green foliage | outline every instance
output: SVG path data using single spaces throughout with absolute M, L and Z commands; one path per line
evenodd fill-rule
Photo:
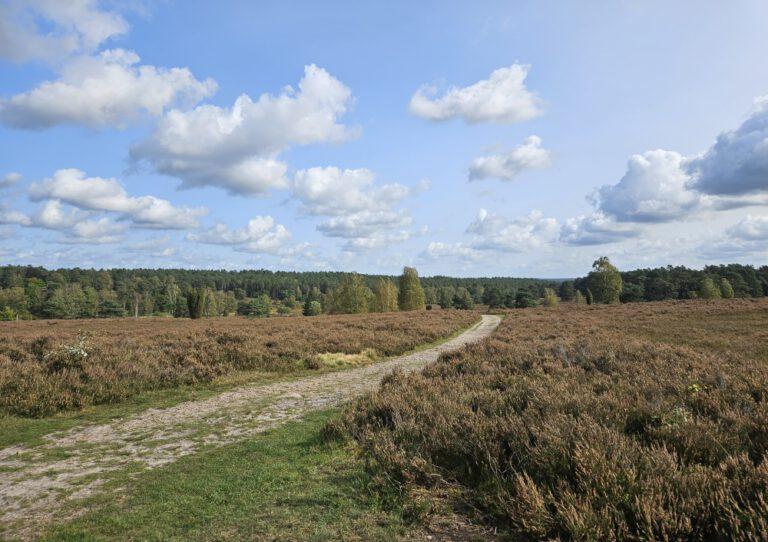
M 537 301 L 529 291 L 525 290 L 521 290 L 516 293 L 515 299 L 515 308 L 529 308 L 536 307 L 539 303 Z
M 0 311 L 0 321 L 12 321 L 16 320 L 17 316 L 15 312 L 14 312 L 12 308 L 6 305 Z
M 645 292 L 644 288 L 642 284 L 624 283 L 620 297 L 620 301 L 623 303 L 643 301 Z
M 720 286 L 721 294 L 722 298 L 726 299 L 730 299 L 734 297 L 734 292 L 733 288 L 731 284 L 727 278 L 723 277 L 720 282 Z
M 577 304 L 584 304 L 586 303 L 586 299 L 584 295 L 582 294 L 580 290 L 576 290 L 575 292 L 573 301 Z
M 594 304 L 594 297 L 590 289 L 587 289 L 586 298 L 586 303 L 587 305 L 591 305 Z
M 205 303 L 205 291 L 198 289 L 190 289 L 186 295 L 186 299 L 189 317 L 193 319 L 198 319 L 202 317 Z
M 550 288 L 546 288 L 544 292 L 543 300 L 542 302 L 544 306 L 550 307 L 554 307 L 558 305 L 560 300 L 554 290 Z
M 450 286 L 444 286 L 438 289 L 438 304 L 444 309 L 453 308 L 453 301 L 455 294 L 455 289 Z
M 465 310 L 470 310 L 474 308 L 474 301 L 471 294 L 467 289 L 463 287 L 459 287 L 456 291 L 453 302 L 453 306 L 458 309 Z
M 503 307 L 505 302 L 505 296 L 503 292 L 497 287 L 490 287 L 484 291 L 482 301 L 492 309 L 499 308 Z
M 575 288 L 574 281 L 565 281 L 560 284 L 558 291 L 559 296 L 562 300 L 567 302 L 573 300 L 576 292 Z
M 244 300 L 238 308 L 238 313 L 245 316 L 252 317 L 269 317 L 272 306 L 271 301 L 268 296 L 262 295 L 255 298 Z
M 398 287 L 389 279 L 380 278 L 377 283 L 373 291 L 374 296 L 374 300 L 372 308 L 372 312 L 392 312 L 398 310 Z
M 616 267 L 612 265 L 607 257 L 601 257 L 593 263 L 593 271 L 588 274 L 587 281 L 595 302 L 606 304 L 619 303 L 623 282 L 620 273 Z
M 360 275 L 356 273 L 352 273 L 347 275 L 333 291 L 330 312 L 334 314 L 350 314 L 365 313 L 369 311 L 369 302 L 372 297 L 372 293 L 365 285 Z
M 713 279 L 709 277 L 706 277 L 701 280 L 698 292 L 698 296 L 703 299 L 717 299 L 721 297 L 721 291 L 718 285 L 716 285 Z
M 399 309 L 403 311 L 420 310 L 425 309 L 425 294 L 420 282 L 416 268 L 405 267 L 399 281 L 399 288 L 398 303 Z
M 304 316 L 316 316 L 322 314 L 322 306 L 320 301 L 313 300 L 308 302 L 305 306 L 303 312 Z

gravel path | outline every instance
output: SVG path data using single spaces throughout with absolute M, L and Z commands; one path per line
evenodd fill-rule
M 396 368 L 407 371 L 416 370 L 437 359 L 442 352 L 453 350 L 491 335 L 500 322 L 499 316 L 485 315 L 476 326 L 439 346 L 354 369 L 270 384 L 244 386 L 204 400 L 185 402 L 166 409 L 149 409 L 135 416 L 108 424 L 83 426 L 65 432 L 48 435 L 46 444 L 32 448 L 17 446 L 0 449 L 0 537 L 33 539 L 41 526 L 55 517 L 65 503 L 93 495 L 112 473 L 127 467 L 154 468 L 174 461 L 178 458 L 195 452 L 204 446 L 220 446 L 243 439 L 298 418 L 311 411 L 336 406 L 376 387 L 384 376 Z

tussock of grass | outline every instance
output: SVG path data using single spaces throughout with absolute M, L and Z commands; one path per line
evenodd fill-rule
M 341 352 L 329 352 L 317 354 L 316 359 L 321 366 L 337 368 L 352 367 L 361 365 L 375 361 L 381 357 L 374 349 L 370 348 L 356 354 L 349 354 Z
M 760 540 L 768 530 L 768 349 L 763 340 L 768 323 L 768 300 L 709 303 L 663 303 L 607 307 L 572 307 L 511 312 L 493 337 L 455 354 L 446 355 L 417 375 L 392 374 L 378 391 L 348 408 L 342 424 L 360 445 L 366 463 L 383 491 L 406 495 L 426 489 L 440 496 L 450 495 L 456 505 L 522 539 L 603 540 Z

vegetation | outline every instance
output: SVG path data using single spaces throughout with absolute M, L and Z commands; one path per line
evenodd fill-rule
M 449 336 L 476 320 L 477 314 L 466 311 L 444 311 L 437 313 L 421 311 L 407 314 L 393 313 L 362 316 L 325 316 L 320 318 L 270 319 L 257 324 L 245 318 L 223 318 L 203 320 L 179 320 L 164 318 L 93 320 L 45 322 L 41 321 L 5 322 L 0 340 L 0 413 L 28 416 L 40 416 L 93 404 L 114 403 L 142 392 L 210 381 L 219 376 L 245 370 L 255 370 L 278 373 L 321 368 L 316 356 L 325 353 L 357 354 L 371 348 L 383 356 L 397 355 L 420 345 Z
M 556 307 L 559 303 L 560 299 L 552 288 L 546 288 L 544 294 L 543 301 L 543 305 L 549 307 Z
M 426 304 L 424 291 L 419 280 L 418 274 L 415 268 L 405 267 L 399 281 L 398 306 L 401 311 L 423 310 Z
M 389 279 L 380 278 L 377 282 L 374 292 L 374 312 L 392 312 L 398 310 L 398 287 Z
M 398 512 L 384 507 L 365 490 L 368 480 L 362 464 L 348 449 L 337 444 L 324 444 L 320 437 L 320 429 L 333 413 L 321 412 L 244 442 L 187 456 L 167 467 L 116 480 L 113 485 L 118 486 L 120 498 L 104 499 L 103 495 L 93 498 L 88 512 L 54 528 L 42 538 L 51 541 L 91 540 L 279 540 L 285 541 L 330 540 L 412 540 L 409 527 Z
M 595 302 L 608 304 L 618 303 L 622 288 L 623 283 L 620 273 L 616 267 L 612 265 L 607 257 L 601 257 L 593 263 L 593 269 L 587 277 L 588 288 L 592 295 Z
M 768 529 L 768 390 L 768 300 L 736 300 L 596 306 L 564 304 L 553 310 L 511 311 L 493 337 L 442 358 L 418 374 L 393 374 L 378 391 L 348 407 L 341 426 L 357 441 L 370 472 L 383 494 L 409 500 L 428 494 L 433 503 L 446 502 L 520 540 L 758 540 Z
M 307 300 L 320 302 L 325 313 L 331 311 L 333 291 L 345 280 L 347 273 L 331 272 L 215 271 L 172 269 L 120 269 L 100 270 L 66 269 L 48 270 L 40 267 L 2 266 L 0 270 L 0 319 L 9 320 L 39 318 L 80 318 L 164 315 L 182 317 L 190 317 L 188 295 L 203 296 L 201 317 L 210 317 L 249 313 L 252 300 L 267 297 L 270 303 L 270 313 L 291 314 L 294 306 L 306 306 Z M 429 304 L 438 303 L 438 292 L 444 290 L 440 303 L 445 308 L 451 307 L 457 288 L 464 287 L 470 292 L 474 303 L 479 303 L 486 289 L 492 287 L 514 294 L 518 289 L 527 289 L 538 298 L 546 287 L 557 287 L 557 281 L 495 277 L 463 279 L 437 276 L 419 279 Z M 360 280 L 368 289 L 375 290 L 380 279 L 392 281 L 397 278 L 377 275 L 359 275 Z M 375 306 L 369 306 L 368 310 L 380 310 Z

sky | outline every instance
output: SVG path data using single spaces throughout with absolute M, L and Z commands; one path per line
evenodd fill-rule
M 69 267 L 174 267 L 220 269 L 331 270 L 397 274 L 405 264 L 417 267 L 422 275 L 564 277 L 583 276 L 596 258 L 606 255 L 622 270 L 671 264 L 695 267 L 730 262 L 765 265 L 768 246 L 768 3 L 763 0 L 705 1 L 569 1 L 379 2 L 0 0 L 0 263 Z

